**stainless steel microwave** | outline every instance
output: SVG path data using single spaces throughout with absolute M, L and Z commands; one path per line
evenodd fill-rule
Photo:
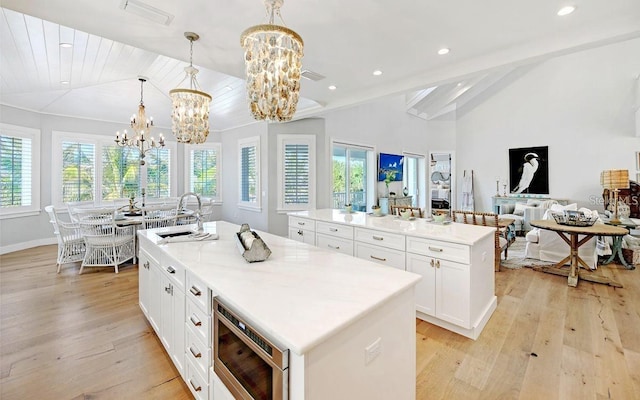
M 253 327 L 214 298 L 214 322 L 213 327 L 214 371 L 236 399 L 287 400 L 289 396 L 288 377 L 289 350 L 283 350 L 262 335 Z

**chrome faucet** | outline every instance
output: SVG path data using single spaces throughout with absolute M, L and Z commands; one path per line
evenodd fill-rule
M 186 192 L 181 196 L 177 206 L 177 214 L 182 210 L 183 205 L 182 205 L 184 198 L 191 196 L 197 197 L 198 208 L 195 215 L 196 219 L 197 227 L 196 232 L 202 232 L 204 231 L 202 219 L 202 204 L 200 196 L 194 192 Z

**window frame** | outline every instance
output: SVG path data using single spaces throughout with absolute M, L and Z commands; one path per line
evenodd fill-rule
M 261 177 L 260 136 L 256 136 L 237 140 L 238 142 L 238 207 L 250 211 L 261 212 Z M 242 149 L 250 147 L 255 147 L 256 181 L 256 201 L 254 202 L 242 200 L 242 183 L 243 179 L 242 172 Z
M 52 168 L 51 191 L 51 203 L 56 207 L 65 208 L 66 204 L 62 199 L 61 186 L 62 188 L 62 178 L 61 174 L 62 166 L 62 156 L 61 147 L 63 141 L 74 141 L 95 145 L 94 163 L 95 171 L 95 185 L 93 189 L 93 203 L 97 206 L 108 206 L 113 205 L 113 200 L 102 200 L 103 173 L 103 149 L 108 146 L 110 147 L 114 146 L 112 138 L 108 136 L 76 132 L 52 131 L 51 162 Z M 170 142 L 165 142 L 165 147 L 169 152 L 169 197 L 177 197 L 177 174 L 174 168 L 170 167 L 176 162 L 177 154 L 177 147 L 176 143 Z M 146 187 L 147 181 L 147 166 L 144 165 L 144 175 L 140 169 L 139 173 L 139 188 Z
M 190 147 L 185 147 L 184 180 L 186 184 L 185 186 L 186 192 L 194 192 L 193 188 L 191 185 L 191 169 L 193 150 L 216 150 L 216 175 L 217 189 L 216 187 L 217 196 L 212 196 L 204 195 L 204 196 L 212 199 L 217 204 L 222 204 L 222 176 L 223 178 L 222 170 L 223 166 L 222 153 L 222 144 L 218 142 L 214 142 Z
M 328 155 L 328 172 L 330 179 L 330 188 L 327 201 L 333 208 L 333 189 L 334 185 L 333 178 L 333 155 L 335 146 L 340 146 L 354 150 L 361 150 L 366 152 L 366 161 L 367 165 L 366 172 L 367 179 L 365 181 L 367 189 L 365 198 L 366 200 L 366 204 L 369 208 L 373 205 L 378 203 L 377 182 L 377 169 L 378 171 L 377 160 L 378 153 L 375 146 L 347 141 L 331 138 Z
M 277 138 L 277 143 L 278 147 L 277 152 L 278 202 L 277 212 L 282 213 L 293 211 L 302 211 L 315 209 L 316 205 L 316 145 L 316 136 L 308 134 L 280 134 Z M 285 168 L 284 164 L 285 150 L 285 146 L 290 144 L 297 145 L 307 145 L 309 150 L 308 157 L 308 195 L 309 201 L 305 204 L 301 203 L 291 204 L 285 204 Z
M 3 123 L 0 123 L 0 135 L 31 140 L 31 204 L 27 206 L 0 207 L 0 219 L 6 219 L 30 216 L 39 215 L 41 211 L 41 206 L 40 202 L 41 198 L 40 178 L 41 140 L 41 131 L 38 129 Z

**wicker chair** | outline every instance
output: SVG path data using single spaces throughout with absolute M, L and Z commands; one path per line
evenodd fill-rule
M 391 211 L 391 215 L 397 215 L 399 216 L 401 212 L 408 210 L 412 211 L 411 212 L 411 217 L 421 218 L 423 217 L 423 213 L 422 208 L 403 205 L 391 205 L 390 207 Z
M 454 210 L 453 212 L 453 221 L 468 224 L 487 226 L 490 227 L 495 227 L 494 242 L 494 252 L 495 250 L 494 263 L 495 271 L 500 271 L 501 253 L 505 252 L 505 260 L 507 259 L 509 242 L 507 239 L 507 229 L 499 226 L 498 219 L 498 215 L 494 213 L 475 212 Z
M 60 220 L 57 210 L 51 205 L 45 207 L 45 210 L 48 214 L 56 236 L 58 244 L 57 265 L 57 273 L 60 273 L 62 265 L 83 260 L 85 252 L 85 243 L 78 224 Z
M 147 229 L 172 226 L 176 225 L 176 206 L 173 204 L 163 204 L 161 205 L 149 205 L 142 208 L 142 215 L 143 217 L 141 229 Z
M 117 274 L 119 265 L 132 258 L 134 263 L 136 262 L 135 245 L 135 227 L 130 225 L 121 227 L 117 226 L 115 220 L 115 216 L 116 210 L 111 208 L 107 209 L 76 209 L 76 215 L 78 216 L 80 228 L 85 240 L 86 246 L 85 254 L 79 274 L 83 272 L 84 267 L 105 266 L 113 266 Z

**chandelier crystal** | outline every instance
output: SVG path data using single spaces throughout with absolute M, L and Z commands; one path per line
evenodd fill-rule
M 177 88 L 170 91 L 169 94 L 172 101 L 172 131 L 178 142 L 196 144 L 200 144 L 205 142 L 209 133 L 209 120 L 210 104 L 212 97 L 208 94 L 199 90 L 199 86 L 197 82 L 196 75 L 199 71 L 193 65 L 193 42 L 199 40 L 199 35 L 192 32 L 185 32 L 184 35 L 190 42 L 190 65 L 184 68 L 186 75 L 181 84 L 187 79 L 189 80 L 189 88 Z
M 144 159 L 147 152 L 152 149 L 157 148 L 161 148 L 165 146 L 164 136 L 160 133 L 158 142 L 150 135 L 153 124 L 153 117 L 146 118 L 145 107 L 143 101 L 143 85 L 146 80 L 143 76 L 138 78 L 141 83 L 141 98 L 137 114 L 133 114 L 130 121 L 130 125 L 135 136 L 129 137 L 126 128 L 121 136 L 118 130 L 115 141 L 118 146 L 123 147 L 136 147 L 139 151 L 140 165 L 145 165 Z
M 255 119 L 281 122 L 291 120 L 296 111 L 299 95 L 304 41 L 296 32 L 286 27 L 274 24 L 274 14 L 282 20 L 280 9 L 284 0 L 265 0 L 265 4 L 269 18 L 269 23 L 250 27 L 241 34 L 241 45 L 245 51 L 245 60 L 247 80 L 246 84 L 250 111 Z

